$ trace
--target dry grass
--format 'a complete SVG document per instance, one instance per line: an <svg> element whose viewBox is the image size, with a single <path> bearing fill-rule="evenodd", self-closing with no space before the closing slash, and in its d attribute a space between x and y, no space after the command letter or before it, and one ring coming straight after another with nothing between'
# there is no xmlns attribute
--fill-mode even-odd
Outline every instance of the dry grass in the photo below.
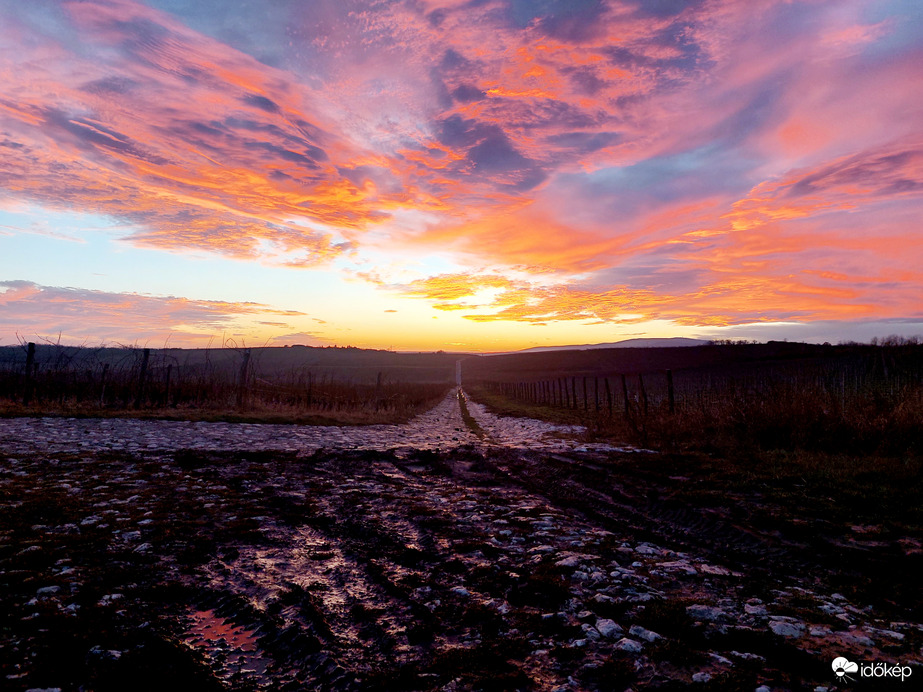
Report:
<svg viewBox="0 0 923 692"><path fill-rule="evenodd" d="M500 414L529 416L562 423L586 425L590 437L630 442L663 450L747 453L775 450L892 456L920 455L923 451L923 350L915 346L893 354L884 349L865 360L833 360L822 363L766 366L758 362L746 368L736 363L729 370L685 371L675 373L675 407L671 413L664 372L651 372L642 377L571 378L571 389L562 408L558 395L553 406L547 402L549 392L534 380L522 386L489 382L466 386L471 395ZM507 382L515 381L509 372Z"/></svg>
<svg viewBox="0 0 923 692"><path fill-rule="evenodd" d="M401 354L353 349L290 349L284 348L195 350L137 349L90 349L47 344L37 346L30 357L27 349L0 348L0 416L24 416L129 417L186 420L352 425L404 422L434 405L446 395L454 378L454 357L443 354Z"/></svg>
<svg viewBox="0 0 923 692"><path fill-rule="evenodd" d="M854 396L844 402L833 398L822 388L807 389L779 381L756 392L740 391L705 403L683 406L671 415L664 405L649 408L647 414L634 405L630 415L592 417L587 422L592 434L602 437L615 437L668 450L693 450L720 453L749 453L777 451L886 456L919 456L923 446L923 386L907 386L887 394L877 391Z"/></svg>
<svg viewBox="0 0 923 692"><path fill-rule="evenodd" d="M131 408L103 408L88 406L48 406L42 405L25 407L14 402L0 403L0 417L56 417L79 418L129 418L151 420L307 425L326 426L354 426L388 424L401 424L430 409L442 400L446 391L443 387L435 396L418 399L396 408L377 410L369 407L345 408L338 410L328 410L275 406L262 406L250 407L243 411L235 408L152 408L139 410Z"/></svg>
<svg viewBox="0 0 923 692"><path fill-rule="evenodd" d="M707 392L707 396L690 398L678 403L672 415L665 401L649 402L646 413L641 401L630 400L628 416L620 405L610 418L607 411L562 409L516 400L482 387L469 387L470 396L498 414L526 416L567 424L580 423L587 427L587 439L628 443L690 459L689 475L699 478L706 476L721 477L723 489L746 488L767 493L799 515L814 505L840 516L841 521L880 520L884 511L904 526L923 527L923 514L905 509L918 506L916 500L923 487L923 384L898 387L878 386L846 396L820 384L808 387L781 380L754 388Z"/></svg>
<svg viewBox="0 0 923 692"><path fill-rule="evenodd" d="M147 382L139 395L137 372L112 375L105 381L82 381L68 373L51 372L33 380L29 405L23 404L23 385L10 377L0 384L0 416L132 417L177 420L272 423L294 423L312 425L356 425L405 422L439 402L451 388L449 384L408 382L384 382L374 385L335 380L328 377L314 381L310 374L297 379L277 378L275 382L248 380L245 388L227 378L225 373L198 373L183 380L174 379L168 383L162 376Z"/></svg>

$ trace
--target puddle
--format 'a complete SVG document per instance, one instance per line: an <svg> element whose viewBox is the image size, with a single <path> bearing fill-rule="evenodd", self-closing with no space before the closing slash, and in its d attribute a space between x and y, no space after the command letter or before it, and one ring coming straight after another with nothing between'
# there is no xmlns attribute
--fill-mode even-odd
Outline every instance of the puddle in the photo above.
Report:
<svg viewBox="0 0 923 692"><path fill-rule="evenodd" d="M256 634L246 628L217 615L210 610L193 610L189 615L189 631L184 641L186 645L202 654L222 681L247 682L261 686L267 686L271 682L266 672L272 662L260 654Z"/></svg>

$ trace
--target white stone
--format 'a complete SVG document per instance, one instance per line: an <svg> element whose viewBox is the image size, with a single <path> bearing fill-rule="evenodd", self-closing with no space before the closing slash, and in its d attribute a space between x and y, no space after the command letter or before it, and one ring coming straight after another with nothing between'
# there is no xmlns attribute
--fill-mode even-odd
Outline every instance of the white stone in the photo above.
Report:
<svg viewBox="0 0 923 692"><path fill-rule="evenodd" d="M655 632L637 625L632 625L629 630L630 635L644 640L649 642L653 642L659 639L662 639L662 636Z"/></svg>
<svg viewBox="0 0 923 692"><path fill-rule="evenodd" d="M696 604L687 606L686 611L689 616L694 619L715 622L726 620L728 616L725 611L719 608L702 604Z"/></svg>
<svg viewBox="0 0 923 692"><path fill-rule="evenodd" d="M689 575L696 575L698 570L686 561L680 560L679 561L675 561L660 563L659 567L667 571L682 572Z"/></svg>
<svg viewBox="0 0 923 692"><path fill-rule="evenodd" d="M721 576L734 575L736 574L727 568L715 565L703 564L698 565L698 569L702 572L712 575Z"/></svg>
<svg viewBox="0 0 923 692"><path fill-rule="evenodd" d="M640 653L644 646L638 641L627 638L622 638L615 644L615 648L618 650L634 653Z"/></svg>
<svg viewBox="0 0 923 692"><path fill-rule="evenodd" d="M581 627L583 631L586 638L591 641L596 641L600 639L601 633L594 627L588 623L584 623Z"/></svg>
<svg viewBox="0 0 923 692"><path fill-rule="evenodd" d="M596 623L596 629L605 637L613 639L623 633L623 628L611 619L607 618L599 618Z"/></svg>
<svg viewBox="0 0 923 692"><path fill-rule="evenodd" d="M779 636L790 638L798 638L805 634L806 628L804 624L796 621L791 622L786 620L776 619L770 621L769 626L772 632Z"/></svg>

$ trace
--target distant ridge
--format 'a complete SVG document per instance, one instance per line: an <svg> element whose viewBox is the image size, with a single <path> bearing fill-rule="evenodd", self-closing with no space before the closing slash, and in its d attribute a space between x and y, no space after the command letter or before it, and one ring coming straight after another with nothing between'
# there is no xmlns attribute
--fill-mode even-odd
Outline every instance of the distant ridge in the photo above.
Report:
<svg viewBox="0 0 923 692"><path fill-rule="evenodd" d="M650 348L673 347L689 347L709 345L711 341L682 337L674 337L670 338L634 338L616 342L593 344L534 347L510 353L528 353L573 350L587 350L621 348Z"/></svg>

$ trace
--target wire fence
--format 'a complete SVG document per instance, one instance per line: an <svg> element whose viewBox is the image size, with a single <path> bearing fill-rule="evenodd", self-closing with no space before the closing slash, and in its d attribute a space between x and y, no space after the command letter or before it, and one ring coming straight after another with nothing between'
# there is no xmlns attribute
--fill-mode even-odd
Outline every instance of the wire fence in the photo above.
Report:
<svg viewBox="0 0 923 692"><path fill-rule="evenodd" d="M757 364L740 366L726 370L716 369L661 370L644 373L618 373L611 375L562 375L557 377L525 380L483 380L478 385L505 397L523 402L597 415L636 415L657 411L673 413L691 409L707 409L732 400L763 399L784 389L796 394L820 396L842 409L871 397L890 399L903 396L908 389L923 385L923 349L918 347L900 352L880 349L877 353L840 359L830 362Z"/></svg>
<svg viewBox="0 0 923 692"><path fill-rule="evenodd" d="M144 348L110 349L84 349L39 346L28 342L21 351L8 349L0 364L0 401L24 407L94 410L119 410L186 409L252 411L285 410L320 412L361 411L398 413L416 409L447 392L448 383L396 381L380 371L374 383L358 382L349 377L338 377L328 369L315 370L306 366L263 372L252 349L224 350L192 361L182 360L171 353Z"/></svg>
<svg viewBox="0 0 923 692"><path fill-rule="evenodd" d="M647 443L663 442L669 445L681 439L733 439L769 447L788 448L811 447L842 450L887 449L895 453L923 452L923 347L916 345L908 347L879 348L827 360L737 364L733 366L594 375L564 375L526 380L482 380L471 385L472 394L477 400L479 391L521 407L523 415L547 416L582 420L589 428Z"/></svg>

